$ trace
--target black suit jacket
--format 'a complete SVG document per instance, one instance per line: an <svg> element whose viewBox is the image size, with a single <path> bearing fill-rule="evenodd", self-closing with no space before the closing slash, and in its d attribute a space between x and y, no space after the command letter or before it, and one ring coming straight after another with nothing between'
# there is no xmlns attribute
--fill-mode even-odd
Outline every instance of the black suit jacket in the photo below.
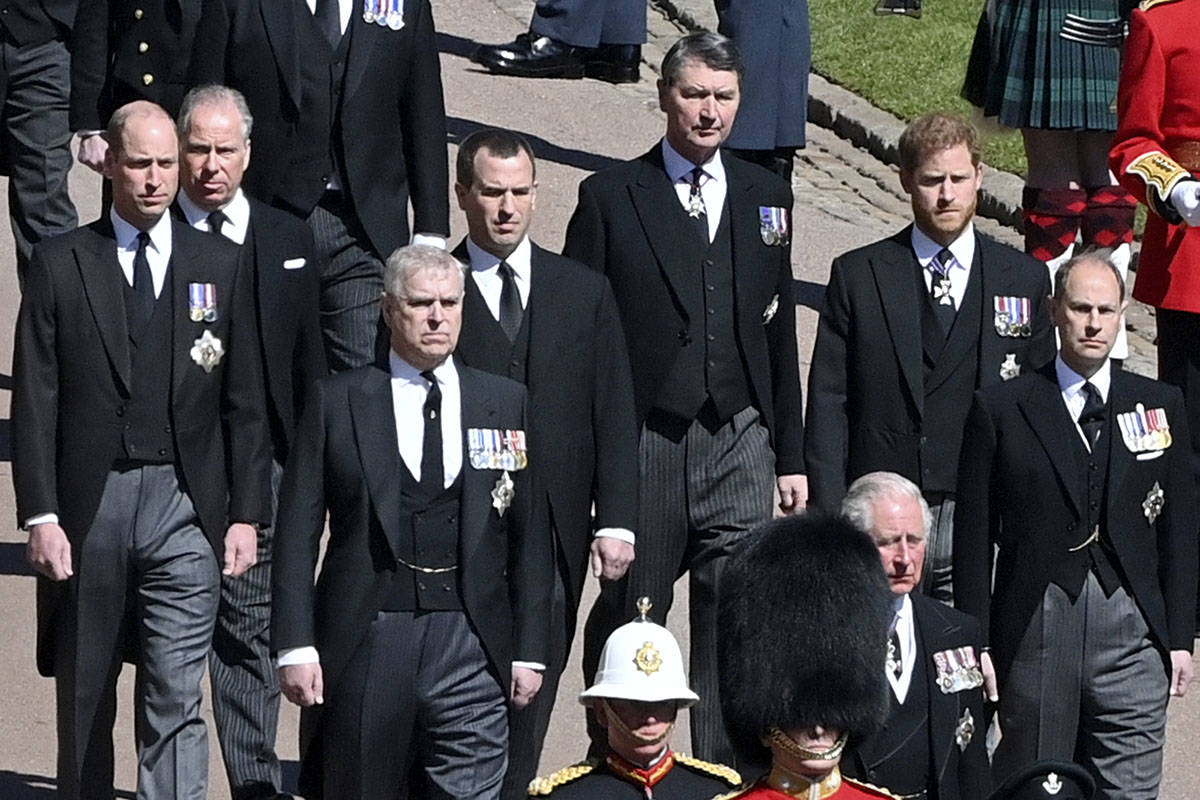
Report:
<svg viewBox="0 0 1200 800"><path fill-rule="evenodd" d="M308 402L283 479L274 549L271 641L273 651L315 644L319 650L326 690L335 692L349 659L384 601L396 563L401 515L399 474L402 463L398 448L389 371L368 365L321 379ZM502 517L493 506L491 493L502 471L472 468L464 455L458 562L460 599L501 686L508 690L512 660L547 663L549 634L547 611L551 598L553 561L543 504L532 502L537 490L531 468L513 472L514 500ZM526 429L526 391L519 383L459 365L464 443L467 428ZM320 720L319 707L306 710L305 747L313 740ZM328 510L330 538L317 582L312 583ZM311 751L302 754L308 769L319 766L319 755ZM538 454L530 449L530 466L536 470Z"/></svg>
<svg viewBox="0 0 1200 800"><path fill-rule="evenodd" d="M201 0L80 0L72 40L70 125L73 131L103 129L114 109L134 100L145 99L158 103L175 117L186 89L186 76L201 9Z"/></svg>
<svg viewBox="0 0 1200 800"><path fill-rule="evenodd" d="M538 458L539 470L575 600L580 597L586 574L592 527L591 510L595 503L595 526L636 530L638 490L636 425L629 362L616 305L607 280L584 266L533 244L528 307L530 327L526 383L529 394L529 435ZM457 354L464 364L497 374L507 374L510 347L507 338L487 306L474 280L468 277ZM470 260L464 241L453 254L465 263Z"/></svg>
<svg viewBox="0 0 1200 800"><path fill-rule="evenodd" d="M985 797L991 789L985 742L985 723L982 688L945 693L938 684L938 672L933 657L935 653L970 646L978 658L982 643L979 626L975 619L928 597L912 593L910 597L914 616L917 651L925 669L933 785L937 789L930 796L939 800L971 800ZM842 769L847 775L884 787L892 785L889 779L889 759L901 742L896 741L895 731L885 728L873 735L852 743ZM960 722L967 712L976 727L965 749L959 747L956 739Z"/></svg>
<svg viewBox="0 0 1200 800"><path fill-rule="evenodd" d="M568 226L564 254L606 274L613 288L629 347L638 419L644 422L681 348L700 345L703 335L703 300L683 293L697 267L679 243L694 238L693 224L682 207L664 167L660 143L642 156L592 175L580 184L578 205ZM802 406L798 367L789 241L782 245L766 245L760 233L759 207L783 207L791 213L793 200L789 185L770 172L732 157L722 156L728 182L727 203L730 214L735 302L736 341L748 370L753 401L771 433L778 475L804 473Z"/></svg>
<svg viewBox="0 0 1200 800"><path fill-rule="evenodd" d="M351 39L338 121L343 131L346 191L376 255L385 259L395 248L409 243L408 202L411 193L415 231L449 235L448 170L444 105L432 15L428 0L405 1L405 26L398 31L363 21L359 3L349 19ZM304 55L297 46L295 30L299 14L310 14L302 0L203 0L203 11L194 46L189 83L222 83L242 91L255 118L253 158L244 178L247 192L273 206L283 206L278 190L290 165L299 112L300 62Z"/></svg>
<svg viewBox="0 0 1200 800"><path fill-rule="evenodd" d="M924 420L923 412L925 394L921 332L921 297L914 277L916 266L909 226L891 237L847 253L834 260L821 314L809 375L805 460L809 470L810 504L836 510L850 481L876 469L897 472L922 485L922 460L957 463L958 452L928 452L921 435L926 424L963 426L969 408L963 406L959 419ZM1023 371L1037 368L1054 356L1054 341L1046 301L1051 289L1045 266L1010 247L977 235L975 265L982 281L980 327L975 337L950 338L959 351L943 351L938 377L944 382L952 370L975 370L977 387L1001 382L1001 366L1011 354ZM1031 299L1034 326L1030 338L1004 337L993 326L993 297L1017 296ZM977 344L977 360L966 359L971 344Z"/></svg>
<svg viewBox="0 0 1200 800"><path fill-rule="evenodd" d="M18 318L15 349L13 419L13 470L19 524L38 514L56 512L76 552L91 525L109 469L122 454L123 409L130 396L131 357L124 308L123 281L110 222L104 219L47 241L35 248ZM239 267L237 247L174 222L171 264L160 300L173 301L173 354L170 411L180 470L203 529L221 560L225 530L230 521L270 523L269 450L249 272ZM219 318L214 323L192 322L188 314L188 287L191 282L215 284ZM193 343L207 329L222 342L228 352L208 374L190 356ZM63 585L39 579L39 632L47 632ZM39 668L48 675L53 664L47 641L39 635Z"/></svg>
<svg viewBox="0 0 1200 800"><path fill-rule="evenodd" d="M1064 405L1052 362L1036 372L977 392L969 415L960 465L953 548L956 601L960 609L979 618L1001 681L1000 692L1017 645L1066 551L1089 537L1086 507L1086 463L1078 431ZM1196 490L1188 462L1190 440L1182 396L1177 388L1114 368L1108 402L1110 451L1102 530L1112 544L1131 593L1165 659L1169 650L1192 650L1197 580ZM1165 409L1174 443L1159 455L1135 454L1126 447L1115 421L1118 414L1134 410L1136 404ZM1166 502L1152 523L1142 506L1157 484ZM997 547L993 590L992 585L993 547Z"/></svg>
<svg viewBox="0 0 1200 800"><path fill-rule="evenodd" d="M285 463L292 436L311 385L328 372L319 320L320 266L316 260L311 227L296 218L251 198L249 234L242 248L242 259L252 267L269 411L273 419L275 460Z"/></svg>

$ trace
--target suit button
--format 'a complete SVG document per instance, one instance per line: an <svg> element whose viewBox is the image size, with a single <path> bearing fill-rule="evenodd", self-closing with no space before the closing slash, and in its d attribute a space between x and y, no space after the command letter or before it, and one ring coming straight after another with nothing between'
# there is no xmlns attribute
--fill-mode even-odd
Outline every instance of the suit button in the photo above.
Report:
<svg viewBox="0 0 1200 800"><path fill-rule="evenodd" d="M172 426L168 425L164 427L164 433L171 434L172 432Z"/></svg>
<svg viewBox="0 0 1200 800"><path fill-rule="evenodd" d="M134 11L134 18L138 20L142 19L144 15L143 9L139 8Z"/></svg>
<svg viewBox="0 0 1200 800"><path fill-rule="evenodd" d="M115 412L118 417L122 417L125 412L125 406L119 406Z"/></svg>
<svg viewBox="0 0 1200 800"><path fill-rule="evenodd" d="M124 429L126 430L130 430L131 428L131 423L126 422L124 425Z"/></svg>
<svg viewBox="0 0 1200 800"><path fill-rule="evenodd" d="M143 41L138 43L138 53L146 53L149 49L149 44Z"/></svg>
<svg viewBox="0 0 1200 800"><path fill-rule="evenodd" d="M9 11L8 7L4 7L6 8L0 9L0 14L6 15L10 12Z"/></svg>
<svg viewBox="0 0 1200 800"><path fill-rule="evenodd" d="M703 260L702 265L707 268L713 266L713 261L710 259L707 259Z"/></svg>
<svg viewBox="0 0 1200 800"><path fill-rule="evenodd" d="M444 592L450 592L451 588L444 584L442 588Z"/></svg>
<svg viewBox="0 0 1200 800"><path fill-rule="evenodd" d="M143 84L147 86L151 85L154 81L154 76L149 73L145 73L142 77Z"/></svg>
<svg viewBox="0 0 1200 800"><path fill-rule="evenodd" d="M327 185L330 181L330 179L328 175L322 175L320 179L322 184Z"/></svg>
<svg viewBox="0 0 1200 800"><path fill-rule="evenodd" d="M714 315L715 313L715 309L710 308L708 311L708 312L710 315Z"/></svg>
<svg viewBox="0 0 1200 800"><path fill-rule="evenodd" d="M520 361L516 359L514 359L510 362L510 366L515 367L521 366L520 365Z"/></svg>
<svg viewBox="0 0 1200 800"><path fill-rule="evenodd" d="M425 584L421 582L418 582L418 589L424 591L426 588Z"/></svg>
<svg viewBox="0 0 1200 800"><path fill-rule="evenodd" d="M715 341L715 335L711 334L710 333L707 337L708 341Z"/></svg>
<svg viewBox="0 0 1200 800"><path fill-rule="evenodd" d="M923 445L927 443L927 436L921 436L920 439L920 443Z"/></svg>
<svg viewBox="0 0 1200 800"><path fill-rule="evenodd" d="M709 283L706 287L707 291L712 292L716 291L715 290L715 286Z"/></svg>
<svg viewBox="0 0 1200 800"><path fill-rule="evenodd" d="M162 456L166 456L167 454L167 450L165 449L159 449L157 454L161 457Z"/></svg>

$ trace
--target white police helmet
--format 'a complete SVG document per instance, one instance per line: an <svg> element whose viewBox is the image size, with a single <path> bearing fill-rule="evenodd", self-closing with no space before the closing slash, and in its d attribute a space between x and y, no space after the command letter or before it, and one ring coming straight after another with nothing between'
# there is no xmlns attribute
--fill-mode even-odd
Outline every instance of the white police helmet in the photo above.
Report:
<svg viewBox="0 0 1200 800"><path fill-rule="evenodd" d="M646 618L652 606L648 597L641 597L637 604L640 617L614 630L605 643L593 686L582 691L578 699L584 706L601 699L619 699L643 702L677 701L679 708L687 708L698 702L699 698L688 686L679 645L670 631Z"/></svg>

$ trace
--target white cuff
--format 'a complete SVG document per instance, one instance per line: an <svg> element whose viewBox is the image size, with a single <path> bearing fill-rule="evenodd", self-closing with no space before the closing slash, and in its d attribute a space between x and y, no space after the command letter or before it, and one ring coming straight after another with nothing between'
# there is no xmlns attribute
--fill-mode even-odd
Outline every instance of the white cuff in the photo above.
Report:
<svg viewBox="0 0 1200 800"><path fill-rule="evenodd" d="M319 664L319 657L317 649L312 646L305 646L294 648L286 648L280 651L276 658L276 667L301 665L306 664Z"/></svg>
<svg viewBox="0 0 1200 800"><path fill-rule="evenodd" d="M1171 204L1182 217L1187 224L1194 226L1200 225L1200 181L1184 179L1179 181L1171 191L1170 196Z"/></svg>
<svg viewBox="0 0 1200 800"><path fill-rule="evenodd" d="M416 245L423 245L436 247L445 250L447 245L446 238L439 235L420 233L414 233L411 244Z"/></svg>
<svg viewBox="0 0 1200 800"><path fill-rule="evenodd" d="M57 513L44 513L29 518L25 521L24 528L28 532L33 526L47 523L56 524L60 523Z"/></svg>
<svg viewBox="0 0 1200 800"><path fill-rule="evenodd" d="M540 672L544 672L546 669L546 665L538 662L514 661L510 665L515 668L519 667Z"/></svg>
<svg viewBox="0 0 1200 800"><path fill-rule="evenodd" d="M632 545L636 545L636 538L634 533L628 529L612 527L606 527L597 529L594 535L595 538L614 538Z"/></svg>

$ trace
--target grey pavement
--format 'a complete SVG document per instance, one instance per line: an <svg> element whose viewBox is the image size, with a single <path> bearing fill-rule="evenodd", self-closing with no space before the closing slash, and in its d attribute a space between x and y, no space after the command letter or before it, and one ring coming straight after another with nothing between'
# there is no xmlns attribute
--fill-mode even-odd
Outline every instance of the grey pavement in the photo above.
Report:
<svg viewBox="0 0 1200 800"><path fill-rule="evenodd" d="M532 234L542 245L558 250L575 200L577 183L591 171L644 152L660 137L665 124L657 106L653 70L644 64L639 85L613 86L595 81L529 80L486 75L465 58L476 43L508 41L527 27L533 0L436 0L434 9L441 43L451 158L461 137L482 125L506 126L528 135L539 158L537 211ZM12 327L19 301L10 233L4 223L0 232L0 643L0 666L6 701L0 708L0 800L53 798L55 745L53 683L36 675L33 658L34 582L23 562L24 534L16 529L8 457ZM809 124L809 146L798 158L793 182L796 195L792 257L801 300L796 311L801 366L806 374L815 329L816 313L832 259L841 252L888 235L907 223L907 206L894 169L828 129ZM582 686L578 640L562 683L542 763L543 773L582 758L586 745L581 711L575 699ZM1200 767L1194 759L1200 702L1195 694L1171 704L1164 797L1179 797L1200 784ZM132 674L126 669L119 690L121 714L115 734L119 796L131 798L135 775L131 716ZM650 41L643 54L647 64L657 64L670 43L685 29L667 13L650 9ZM98 177L79 168L72 176L73 192L85 222L98 216ZM279 750L287 773L294 781L298 713L285 703L279 734ZM210 797L221 800L229 797L215 740L211 735ZM668 623L686 647L686 584L681 581ZM1144 371L1152 361L1152 318L1138 322ZM698 0L677 3L699 20L714 19L710 6ZM986 220L980 226L989 233L1014 242L1015 233ZM687 725L682 718L674 742L678 749L688 750ZM453 242L466 233L460 215L453 213ZM589 580L585 609L595 595L595 583ZM211 708L206 702L205 713L211 724Z"/></svg>

